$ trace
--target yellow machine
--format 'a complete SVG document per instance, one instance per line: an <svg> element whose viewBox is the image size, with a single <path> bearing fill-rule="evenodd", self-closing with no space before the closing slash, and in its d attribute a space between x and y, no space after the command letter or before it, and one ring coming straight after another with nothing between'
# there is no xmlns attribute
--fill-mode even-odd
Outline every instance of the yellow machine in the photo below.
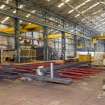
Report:
<svg viewBox="0 0 105 105"><path fill-rule="evenodd" d="M79 55L79 62L91 62L91 55L87 54L89 55Z"/></svg>

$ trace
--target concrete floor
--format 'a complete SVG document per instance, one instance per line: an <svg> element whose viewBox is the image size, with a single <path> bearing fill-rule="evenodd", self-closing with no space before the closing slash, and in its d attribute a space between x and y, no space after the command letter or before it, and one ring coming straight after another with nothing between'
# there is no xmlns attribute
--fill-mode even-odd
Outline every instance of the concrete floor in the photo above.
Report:
<svg viewBox="0 0 105 105"><path fill-rule="evenodd" d="M77 81L69 86L67 86L55 84L37 82L29 83L17 81L0 81L0 105L105 105L105 92L102 91L102 81L104 77L105 79L105 73L102 73L96 76L92 77L79 81Z"/></svg>

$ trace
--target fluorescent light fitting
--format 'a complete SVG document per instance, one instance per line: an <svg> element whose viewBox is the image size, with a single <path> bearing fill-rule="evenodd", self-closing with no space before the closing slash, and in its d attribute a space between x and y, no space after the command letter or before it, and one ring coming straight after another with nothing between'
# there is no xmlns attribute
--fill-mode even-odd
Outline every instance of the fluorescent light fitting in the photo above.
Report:
<svg viewBox="0 0 105 105"><path fill-rule="evenodd" d="M30 17L31 15L32 14L27 14L26 17Z"/></svg>
<svg viewBox="0 0 105 105"><path fill-rule="evenodd" d="M35 13L36 11L37 10L32 10L31 13Z"/></svg>
<svg viewBox="0 0 105 105"><path fill-rule="evenodd" d="M94 4L85 10L81 12L82 14L85 13L95 7L101 3L97 2L98 3Z"/></svg>
<svg viewBox="0 0 105 105"><path fill-rule="evenodd" d="M16 10L14 10L13 12L15 15L16 11Z"/></svg>
<svg viewBox="0 0 105 105"><path fill-rule="evenodd" d="M63 2L67 3L71 0L66 0Z"/></svg>
<svg viewBox="0 0 105 105"><path fill-rule="evenodd" d="M68 14L72 13L74 10L73 9L69 11Z"/></svg>
<svg viewBox="0 0 105 105"><path fill-rule="evenodd" d="M80 13L83 14L95 7L101 3L97 2L98 3L94 4L85 10ZM78 14L74 17L76 17L80 16L80 14Z"/></svg>
<svg viewBox="0 0 105 105"><path fill-rule="evenodd" d="M103 22L103 23L96 26L95 28L97 28L105 24L105 22Z"/></svg>
<svg viewBox="0 0 105 105"><path fill-rule="evenodd" d="M86 19L84 18L80 21L84 22Z"/></svg>
<svg viewBox="0 0 105 105"><path fill-rule="evenodd" d="M86 0L86 1L74 8L77 9L78 9L86 4L92 0Z"/></svg>
<svg viewBox="0 0 105 105"><path fill-rule="evenodd" d="M7 17L1 22L2 24L6 22L10 17Z"/></svg>
<svg viewBox="0 0 105 105"><path fill-rule="evenodd" d="M73 12L74 10L78 9L86 4L92 0L86 0L86 1L79 5L75 7L75 8L68 12L69 14Z"/></svg>
<svg viewBox="0 0 105 105"><path fill-rule="evenodd" d="M60 8L65 4L63 3L61 3L57 6Z"/></svg>
<svg viewBox="0 0 105 105"><path fill-rule="evenodd" d="M101 22L105 20L105 18L102 19L95 23L101 24L98 22Z"/></svg>
<svg viewBox="0 0 105 105"><path fill-rule="evenodd" d="M103 9L99 10L93 13L93 15L95 15L100 12L103 11L101 10Z"/></svg>
<svg viewBox="0 0 105 105"><path fill-rule="evenodd" d="M105 16L105 13L104 13L100 16L103 17Z"/></svg>
<svg viewBox="0 0 105 105"><path fill-rule="evenodd" d="M20 20L20 24L21 23L24 21Z"/></svg>
<svg viewBox="0 0 105 105"><path fill-rule="evenodd" d="M29 23L27 24L31 24L33 23Z"/></svg>
<svg viewBox="0 0 105 105"><path fill-rule="evenodd" d="M10 0L6 0L6 3L9 4Z"/></svg>
<svg viewBox="0 0 105 105"><path fill-rule="evenodd" d="M80 14L78 14L74 17L76 18L80 16Z"/></svg>
<svg viewBox="0 0 105 105"><path fill-rule="evenodd" d="M4 9L5 7L5 5L1 5L0 8L0 9Z"/></svg>
<svg viewBox="0 0 105 105"><path fill-rule="evenodd" d="M25 6L22 4L18 7L21 9Z"/></svg>

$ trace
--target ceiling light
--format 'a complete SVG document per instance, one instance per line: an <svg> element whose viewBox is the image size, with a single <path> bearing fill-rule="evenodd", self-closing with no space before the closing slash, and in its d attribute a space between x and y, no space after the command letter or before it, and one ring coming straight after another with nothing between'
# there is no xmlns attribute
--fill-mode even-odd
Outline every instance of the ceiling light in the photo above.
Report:
<svg viewBox="0 0 105 105"><path fill-rule="evenodd" d="M66 0L64 1L57 6L60 8L61 8L64 4L69 2L71 0Z"/></svg>
<svg viewBox="0 0 105 105"><path fill-rule="evenodd" d="M1 22L2 24L6 22L10 17L7 17Z"/></svg>
<svg viewBox="0 0 105 105"><path fill-rule="evenodd" d="M61 3L57 6L60 8L65 4L63 3Z"/></svg>
<svg viewBox="0 0 105 105"><path fill-rule="evenodd" d="M27 14L26 16L27 18L31 16L31 14Z"/></svg>
<svg viewBox="0 0 105 105"><path fill-rule="evenodd" d="M8 27L7 26L2 24L0 24L0 29L4 29Z"/></svg>
<svg viewBox="0 0 105 105"><path fill-rule="evenodd" d="M95 22L98 24L103 21L105 20L105 18L104 18L100 20L97 21L99 22Z"/></svg>
<svg viewBox="0 0 105 105"><path fill-rule="evenodd" d="M24 21L20 20L19 22L22 23Z"/></svg>
<svg viewBox="0 0 105 105"><path fill-rule="evenodd" d="M1 5L0 8L0 9L4 9L5 7L5 5Z"/></svg>
<svg viewBox="0 0 105 105"><path fill-rule="evenodd" d="M9 4L10 0L6 0L6 3Z"/></svg>
<svg viewBox="0 0 105 105"><path fill-rule="evenodd" d="M69 14L73 12L74 10L78 9L83 6L87 3L91 1L92 0L86 0L86 1L79 5L75 7L75 8L68 12Z"/></svg>
<svg viewBox="0 0 105 105"><path fill-rule="evenodd" d="M50 1L52 0L45 0L49 2Z"/></svg>
<svg viewBox="0 0 105 105"><path fill-rule="evenodd" d="M75 10L71 10L67 13L69 14L73 12Z"/></svg>
<svg viewBox="0 0 105 105"><path fill-rule="evenodd" d="M29 23L27 24L31 24L33 23Z"/></svg>
<svg viewBox="0 0 105 105"><path fill-rule="evenodd" d="M80 21L84 22L86 19L84 18Z"/></svg>
<svg viewBox="0 0 105 105"><path fill-rule="evenodd" d="M37 10L32 10L31 13L35 13L36 11Z"/></svg>
<svg viewBox="0 0 105 105"><path fill-rule="evenodd" d="M105 13L104 13L100 16L104 17L105 15Z"/></svg>
<svg viewBox="0 0 105 105"><path fill-rule="evenodd" d="M16 11L16 10L14 10L13 12L15 15Z"/></svg>
<svg viewBox="0 0 105 105"><path fill-rule="evenodd" d="M100 12L103 11L101 10L103 9L99 10L93 13L93 15L95 15Z"/></svg>
<svg viewBox="0 0 105 105"><path fill-rule="evenodd" d="M63 2L67 3L71 0L66 0Z"/></svg>
<svg viewBox="0 0 105 105"><path fill-rule="evenodd" d="M81 12L84 13L93 8L100 4L98 1L96 4L94 4L85 10Z"/></svg>
<svg viewBox="0 0 105 105"><path fill-rule="evenodd" d="M80 13L83 14L87 12L89 10L90 10L100 4L98 1L96 4L94 4L85 10ZM75 17L77 18L77 17L81 15L79 14L78 13Z"/></svg>
<svg viewBox="0 0 105 105"><path fill-rule="evenodd" d="M105 24L105 22L103 22L103 23L96 26L94 27L97 28Z"/></svg>
<svg viewBox="0 0 105 105"><path fill-rule="evenodd" d="M74 9L76 9L80 8L80 7L85 5L86 4L92 0L86 0L86 1L79 5Z"/></svg>
<svg viewBox="0 0 105 105"><path fill-rule="evenodd" d="M79 14L78 14L74 17L76 18L81 15Z"/></svg>
<svg viewBox="0 0 105 105"><path fill-rule="evenodd" d="M19 7L21 9L25 6L21 4Z"/></svg>

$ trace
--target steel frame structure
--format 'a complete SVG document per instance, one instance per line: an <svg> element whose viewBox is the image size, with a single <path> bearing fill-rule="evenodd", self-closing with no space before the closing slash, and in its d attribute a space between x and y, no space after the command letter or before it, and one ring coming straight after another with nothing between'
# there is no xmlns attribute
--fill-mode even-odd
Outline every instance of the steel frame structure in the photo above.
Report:
<svg viewBox="0 0 105 105"><path fill-rule="evenodd" d="M81 30L85 30L84 33L87 37L89 34L89 36L97 34L96 32L89 29L88 28L88 27L80 25L81 24L77 24L70 21L64 19L64 18L54 14L44 9L40 8L38 8L39 12L33 13L29 12L31 11L20 9L18 7L18 13L19 13L18 15L11 12L12 11L4 10L0 10L0 14L3 14L9 16L13 18L17 18L21 20L29 22L38 24L42 26L47 26L47 27L61 31L65 31L64 32L75 34L71 32L72 28L73 30L76 24L77 28L78 26L80 27L76 30L79 32L79 31L84 32ZM9 8L12 8L12 10L15 10L17 7L13 5L7 4L3 2L0 2L0 3L5 5ZM28 13L32 15L32 17L34 17L36 18L31 18L31 17L27 18L23 15L25 14L29 14Z"/></svg>
<svg viewBox="0 0 105 105"><path fill-rule="evenodd" d="M0 3L5 5L9 8L13 8L11 9L16 10L16 14L12 13L12 12L5 9L1 10L0 9L0 14L2 14L10 17L14 19L15 21L15 46L17 54L17 58L16 62L20 62L19 51L19 43L18 38L20 33L19 26L20 28L20 24L19 21L22 20L28 22L37 24L42 26L44 31L43 30L44 44L44 60L48 60L48 41L47 37L48 33L48 29L52 29L57 30L61 32L62 32L62 46L63 46L62 49L62 58L65 59L65 47L64 49L65 45L65 41L64 34L67 33L74 35L74 39L75 55L76 57L76 49L77 36L79 32L83 33L83 35L79 37L82 37L89 40L91 39L87 36L91 36L92 34L96 34L95 32L87 29L87 28L75 23L69 21L64 19L64 18L58 16L44 9L39 8L39 12L33 13L31 13L27 10L19 9L19 0L16 0L16 2L15 6L13 5L7 4L3 2L0 2ZM28 13L32 15L31 17L27 18L23 15L25 14L29 14Z"/></svg>

